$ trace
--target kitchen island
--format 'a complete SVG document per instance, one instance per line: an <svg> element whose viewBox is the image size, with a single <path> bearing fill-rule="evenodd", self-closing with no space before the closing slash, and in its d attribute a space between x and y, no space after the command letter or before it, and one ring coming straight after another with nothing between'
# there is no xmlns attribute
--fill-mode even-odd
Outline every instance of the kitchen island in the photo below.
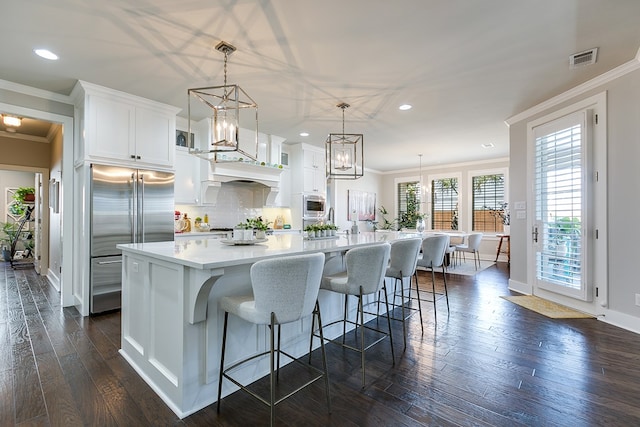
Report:
<svg viewBox="0 0 640 427"><path fill-rule="evenodd" d="M301 235L285 235L269 236L264 243L242 246L227 245L225 240L198 238L167 242L143 243L117 245L123 254L121 328L121 354L176 414L181 418L216 402L223 313L217 308L220 296L249 293L251 289L249 272L252 264L259 260L308 253L325 252L325 273L331 273L343 269L343 255L346 250L359 246L416 236L416 234L393 232L371 232L354 235L339 235L334 238L307 240ZM232 316L229 325L230 333L227 340L227 359L229 363L267 348L267 327L248 324ZM290 353L298 357L308 352L311 317L282 328L282 346ZM343 296L321 291L319 297L324 324L342 317ZM267 361L260 361L237 374L241 380L247 382L260 378L268 373ZM340 326L325 332L326 337L333 338L343 334ZM236 388L225 382L222 396L234 392ZM313 347L320 346L316 339ZM355 310L355 301L350 310Z"/></svg>

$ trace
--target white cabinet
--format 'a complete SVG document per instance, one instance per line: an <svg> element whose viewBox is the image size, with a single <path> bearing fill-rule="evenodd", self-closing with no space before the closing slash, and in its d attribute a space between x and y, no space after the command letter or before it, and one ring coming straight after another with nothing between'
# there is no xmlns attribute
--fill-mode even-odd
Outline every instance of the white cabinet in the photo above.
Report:
<svg viewBox="0 0 640 427"><path fill-rule="evenodd" d="M81 114L84 138L84 146L76 151L76 161L97 161L101 163L110 163L127 166L173 169L175 148L175 116L179 109L149 100L84 82L78 82L72 95Z"/></svg>
<svg viewBox="0 0 640 427"><path fill-rule="evenodd" d="M135 120L135 151L130 155L135 155L136 162L141 163L159 165L164 165L172 167L174 163L175 143L176 134L175 129L175 113L169 114L163 111L159 111L147 108L136 107Z"/></svg>
<svg viewBox="0 0 640 427"><path fill-rule="evenodd" d="M294 144L291 149L291 166L292 173L293 193L311 193L326 194L326 188L325 153L323 149L305 144Z"/></svg>
<svg viewBox="0 0 640 427"><path fill-rule="evenodd" d="M200 202L200 171L204 160L188 153L188 148L176 147L175 160L175 170L174 193L175 203L178 204L198 205Z"/></svg>

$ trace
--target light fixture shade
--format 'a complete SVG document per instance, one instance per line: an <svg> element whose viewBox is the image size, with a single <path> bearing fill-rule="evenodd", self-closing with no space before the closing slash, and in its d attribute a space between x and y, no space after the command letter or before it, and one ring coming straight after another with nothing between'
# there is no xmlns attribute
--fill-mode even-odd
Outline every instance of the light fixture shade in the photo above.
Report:
<svg viewBox="0 0 640 427"><path fill-rule="evenodd" d="M363 134L340 134L330 133L326 141L326 160L327 176L336 179L357 179L363 176L364 172L363 161Z"/></svg>
<svg viewBox="0 0 640 427"><path fill-rule="evenodd" d="M235 47L224 41L220 41L214 48L224 54L224 84L220 86L188 89L189 102L188 107L189 133L194 122L208 121L207 128L199 147L190 147L189 153L212 161L229 160L235 161L248 159L256 160L258 149L258 107L255 101L237 84L227 84L227 66L228 56L235 51ZM228 155L217 155L220 153L231 153ZM234 157L233 152L239 153Z"/></svg>
<svg viewBox="0 0 640 427"><path fill-rule="evenodd" d="M258 128L258 107L254 100L238 85L227 85L202 88L188 89L189 101L188 112L189 124L206 117L209 121L207 134L204 139L207 146L189 148L189 152L209 160L220 160L216 153L238 152L242 156L253 160L257 160Z"/></svg>
<svg viewBox="0 0 640 427"><path fill-rule="evenodd" d="M344 132L344 110L350 106L345 103L341 103L336 106L342 109L342 133L330 133L326 141L325 151L326 155L326 174L328 178L339 179L357 179L363 176L364 172L363 141L363 134L348 134Z"/></svg>

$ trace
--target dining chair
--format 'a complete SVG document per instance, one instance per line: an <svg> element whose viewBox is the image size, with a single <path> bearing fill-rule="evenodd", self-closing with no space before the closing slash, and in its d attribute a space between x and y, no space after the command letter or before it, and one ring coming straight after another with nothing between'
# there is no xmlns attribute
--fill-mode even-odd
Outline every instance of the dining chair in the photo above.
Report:
<svg viewBox="0 0 640 427"><path fill-rule="evenodd" d="M228 380L270 408L270 422L273 427L275 420L275 406L320 378L324 378L327 408L331 412L330 392L325 349L319 305L317 299L321 282L325 256L321 253L317 253L257 261L249 270L253 295L227 296L220 298L220 307L224 312L224 319L218 390L217 411L220 412L223 378ZM228 367L224 367L229 313L253 324L269 326L270 346L269 350L251 356L234 363ZM297 321L310 315L319 323L322 359L322 370L306 364L281 349L281 325ZM269 369L270 391L268 399L261 396L233 377L230 372L244 364L269 354ZM281 354L315 372L315 376L304 384L282 397L276 398L276 378L279 377ZM277 345L274 343L277 326Z"/></svg>
<svg viewBox="0 0 640 427"><path fill-rule="evenodd" d="M480 260L479 252L479 248L483 235L482 233L471 233L468 237L468 244L460 244L456 245L456 252L464 257L464 253L472 253L474 260L474 266L477 271L481 267ZM465 261L466 263L466 258L463 258Z"/></svg>

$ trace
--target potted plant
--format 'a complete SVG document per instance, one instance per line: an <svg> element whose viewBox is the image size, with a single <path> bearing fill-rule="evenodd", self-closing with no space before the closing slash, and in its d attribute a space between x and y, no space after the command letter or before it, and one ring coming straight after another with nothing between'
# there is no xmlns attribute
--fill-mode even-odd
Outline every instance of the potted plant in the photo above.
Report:
<svg viewBox="0 0 640 427"><path fill-rule="evenodd" d="M14 200L20 203L31 202L35 201L35 188L31 187L19 187L15 192L13 196Z"/></svg>
<svg viewBox="0 0 640 427"><path fill-rule="evenodd" d="M2 257L4 261L11 261L11 247L12 243L16 236L17 230L15 223L4 222L6 223L0 223L1 224L0 228L2 229L2 236L0 239L0 246L2 250Z"/></svg>
<svg viewBox="0 0 640 427"><path fill-rule="evenodd" d="M308 238L314 238L316 237L317 227L315 224L305 226L304 231L308 233L307 234Z"/></svg>
<svg viewBox="0 0 640 427"><path fill-rule="evenodd" d="M272 221L267 221L263 220L261 216L260 217L247 219L247 223L249 227L253 230L255 230L256 238L261 239L266 238L266 233Z"/></svg>
<svg viewBox="0 0 640 427"><path fill-rule="evenodd" d="M35 189L32 187L20 187L14 191L13 198L14 200L11 204L9 208L10 213L15 216L21 216L25 213L26 209L25 203L27 203L35 201Z"/></svg>

